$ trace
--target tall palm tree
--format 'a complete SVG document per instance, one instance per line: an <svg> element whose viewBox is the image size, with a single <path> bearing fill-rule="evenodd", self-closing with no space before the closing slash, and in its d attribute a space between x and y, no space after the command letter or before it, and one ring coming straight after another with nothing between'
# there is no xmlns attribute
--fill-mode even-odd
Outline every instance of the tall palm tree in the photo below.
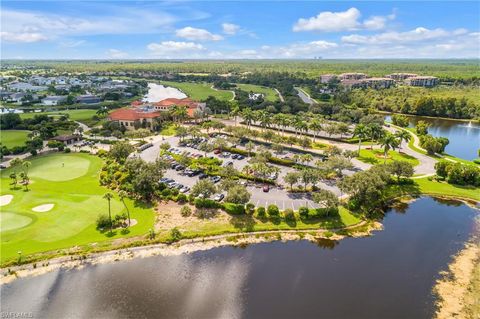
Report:
<svg viewBox="0 0 480 319"><path fill-rule="evenodd" d="M255 116L251 108L245 108L242 112L242 117L247 125L247 126L250 130L251 125L253 122L255 118Z"/></svg>
<svg viewBox="0 0 480 319"><path fill-rule="evenodd" d="M398 138L399 142L399 148L401 151L401 145L403 142L404 141L408 143L411 139L411 134L405 130L400 130L396 132L395 135Z"/></svg>
<svg viewBox="0 0 480 319"><path fill-rule="evenodd" d="M362 140L366 139L368 137L369 133L369 131L367 127L363 124L358 124L355 128L353 134L353 136L357 137L359 139L358 148L358 154L360 154Z"/></svg>
<svg viewBox="0 0 480 319"><path fill-rule="evenodd" d="M384 153L384 163L386 163L388 152L390 149L394 149L399 146L399 142L396 136L390 133L388 133L384 135L380 142L381 147L383 147Z"/></svg>
<svg viewBox="0 0 480 319"><path fill-rule="evenodd" d="M246 143L245 147L248 152L248 154L250 157L252 152L255 148L255 144L252 142L250 141Z"/></svg>
<svg viewBox="0 0 480 319"><path fill-rule="evenodd" d="M109 192L108 192L104 194L103 198L107 200L108 201L109 219L110 229L110 233L112 233L113 229L112 230L113 224L112 226L111 211L111 200L113 197L113 195Z"/></svg>
<svg viewBox="0 0 480 319"><path fill-rule="evenodd" d="M128 193L126 191L122 190L120 192L119 190L119 195L120 199L122 202L124 206L127 211L128 221L128 226L132 225L131 224L130 213L128 208L125 202L125 198L128 197Z"/></svg>
<svg viewBox="0 0 480 319"><path fill-rule="evenodd" d="M322 124L321 120L317 118L313 118L310 122L309 125L309 129L313 130L314 144L316 141L317 132L318 134L322 129Z"/></svg>
<svg viewBox="0 0 480 319"><path fill-rule="evenodd" d="M264 130L268 128L269 128L270 125L272 120L271 118L271 114L266 111L267 110L263 110L258 114L260 114L259 117L260 124Z"/></svg>
<svg viewBox="0 0 480 319"><path fill-rule="evenodd" d="M230 114L234 119L234 126L238 125L237 124L237 118L240 113L240 109L238 105L239 104L234 104L236 105L233 105L231 109Z"/></svg>

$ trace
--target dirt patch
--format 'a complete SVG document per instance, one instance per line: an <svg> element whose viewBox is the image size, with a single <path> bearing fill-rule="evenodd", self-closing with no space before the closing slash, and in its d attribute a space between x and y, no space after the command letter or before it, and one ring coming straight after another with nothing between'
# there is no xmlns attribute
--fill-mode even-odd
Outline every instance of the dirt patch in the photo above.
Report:
<svg viewBox="0 0 480 319"><path fill-rule="evenodd" d="M155 210L157 214L155 226L155 231L169 230L175 227L182 228L185 226L195 224L200 227L210 222L228 223L231 218L228 214L220 210L204 210L202 211L198 210L193 206L186 204L191 208L192 214L189 216L181 216L181 208L184 206L173 202L169 202L167 203L163 203L158 205Z"/></svg>
<svg viewBox="0 0 480 319"><path fill-rule="evenodd" d="M0 197L0 206L4 206L9 204L13 199L13 195L3 195L1 196Z"/></svg>
<svg viewBox="0 0 480 319"><path fill-rule="evenodd" d="M480 318L480 242L478 238L471 242L466 244L464 249L457 254L450 265L448 271L442 273L443 277L437 282L434 288L434 293L438 296L436 318L440 319L453 318Z"/></svg>
<svg viewBox="0 0 480 319"><path fill-rule="evenodd" d="M47 212L54 208L54 204L44 204L42 205L37 206L33 208L32 207L32 211L37 212Z"/></svg>

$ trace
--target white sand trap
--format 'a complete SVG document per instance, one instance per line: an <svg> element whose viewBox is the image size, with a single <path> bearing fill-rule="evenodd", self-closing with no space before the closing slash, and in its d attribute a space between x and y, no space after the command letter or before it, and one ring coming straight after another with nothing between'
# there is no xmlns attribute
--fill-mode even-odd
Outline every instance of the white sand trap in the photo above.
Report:
<svg viewBox="0 0 480 319"><path fill-rule="evenodd" d="M9 204L12 200L13 199L13 195L4 195L0 196L0 206L4 206Z"/></svg>
<svg viewBox="0 0 480 319"><path fill-rule="evenodd" d="M130 223L131 221L130 226L131 227L135 226L135 225L139 222L135 219L130 219ZM127 222L128 224L128 221Z"/></svg>
<svg viewBox="0 0 480 319"><path fill-rule="evenodd" d="M33 208L31 209L35 212L47 212L54 208L54 204L42 204L44 205L40 205Z"/></svg>

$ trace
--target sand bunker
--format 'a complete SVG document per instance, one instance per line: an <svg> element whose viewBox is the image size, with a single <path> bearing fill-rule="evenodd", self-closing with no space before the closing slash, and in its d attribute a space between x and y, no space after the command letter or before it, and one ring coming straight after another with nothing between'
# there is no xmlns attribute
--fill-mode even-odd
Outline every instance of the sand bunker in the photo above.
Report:
<svg viewBox="0 0 480 319"><path fill-rule="evenodd" d="M9 204L12 200L13 199L13 195L4 195L0 196L0 206L4 206Z"/></svg>
<svg viewBox="0 0 480 319"><path fill-rule="evenodd" d="M54 208L54 204L42 204L44 205L40 205L33 208L31 209L35 212L47 212Z"/></svg>

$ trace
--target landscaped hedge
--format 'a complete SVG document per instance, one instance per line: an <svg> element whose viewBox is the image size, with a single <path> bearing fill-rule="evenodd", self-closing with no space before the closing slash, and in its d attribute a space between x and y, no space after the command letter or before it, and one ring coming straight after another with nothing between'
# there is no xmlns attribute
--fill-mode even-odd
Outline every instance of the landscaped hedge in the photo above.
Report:
<svg viewBox="0 0 480 319"><path fill-rule="evenodd" d="M223 205L223 209L229 214L236 215L240 215L245 214L245 206L241 204L228 203L224 203Z"/></svg>
<svg viewBox="0 0 480 319"><path fill-rule="evenodd" d="M197 198L194 200L194 204L196 208L222 208L222 204L219 203L211 199L205 199Z"/></svg>

